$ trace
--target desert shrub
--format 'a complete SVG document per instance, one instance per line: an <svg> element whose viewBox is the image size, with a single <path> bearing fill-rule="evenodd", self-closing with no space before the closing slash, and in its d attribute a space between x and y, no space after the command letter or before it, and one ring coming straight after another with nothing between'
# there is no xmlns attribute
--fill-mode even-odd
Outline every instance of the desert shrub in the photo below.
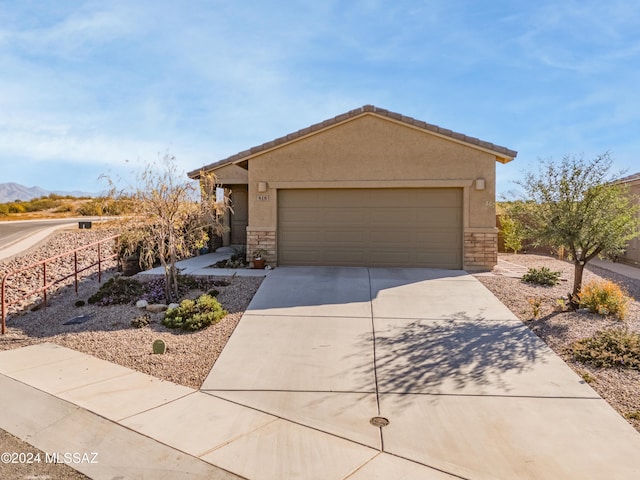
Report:
<svg viewBox="0 0 640 480"><path fill-rule="evenodd" d="M595 280L587 283L583 286L579 295L579 302L581 307L589 309L592 313L597 313L601 315L615 315L622 320L625 316L627 307L629 300L622 288L613 282L608 280L596 281Z"/></svg>
<svg viewBox="0 0 640 480"><path fill-rule="evenodd" d="M23 204L27 212L32 212L48 210L55 208L60 205L61 201L51 198L45 197L41 197L23 203Z"/></svg>
<svg viewBox="0 0 640 480"><path fill-rule="evenodd" d="M616 328L599 332L594 336L576 341L572 346L572 352L574 359L598 367L619 367L640 370L640 334L636 332L631 332L627 329Z"/></svg>
<svg viewBox="0 0 640 480"><path fill-rule="evenodd" d="M246 258L234 254L231 258L224 260L219 261L214 264L215 268L229 268L234 269L239 268L243 268L247 266Z"/></svg>
<svg viewBox="0 0 640 480"><path fill-rule="evenodd" d="M100 289L88 299L88 304L95 304L104 306L108 305L123 304L129 303L139 298L143 291L143 286L138 280L129 278L119 277L112 277L100 287Z"/></svg>
<svg viewBox="0 0 640 480"><path fill-rule="evenodd" d="M528 283L532 283L540 285L546 285L553 286L558 283L561 272L555 272L546 267L542 267L538 269L534 268L529 268L526 274L523 275L522 280L523 281Z"/></svg>
<svg viewBox="0 0 640 480"><path fill-rule="evenodd" d="M597 378L587 371L585 371L580 373L581 378L587 383L589 384L593 384L597 382Z"/></svg>
<svg viewBox="0 0 640 480"><path fill-rule="evenodd" d="M74 211L74 209L73 205L67 203L59 206L55 209L55 212L60 213L70 212Z"/></svg>
<svg viewBox="0 0 640 480"><path fill-rule="evenodd" d="M628 419L640 421L640 410L634 410L636 411L632 411L625 413L624 417Z"/></svg>
<svg viewBox="0 0 640 480"><path fill-rule="evenodd" d="M131 200L127 198L116 199L105 197L96 197L83 202L77 209L78 214L85 216L96 216L105 215L112 216L123 215L131 212Z"/></svg>
<svg viewBox="0 0 640 480"><path fill-rule="evenodd" d="M540 316L543 299L539 297L535 297L533 298L527 298L528 302L531 307L532 311L532 315L534 319L536 319Z"/></svg>
<svg viewBox="0 0 640 480"><path fill-rule="evenodd" d="M247 266L246 255L246 247L240 247L238 248L234 248L233 251L234 252L229 259L222 260L215 263L213 267L220 268L242 268Z"/></svg>
<svg viewBox="0 0 640 480"><path fill-rule="evenodd" d="M500 226L503 236L505 248L511 250L516 253L521 250L525 235L525 230L522 224L516 219L508 215L504 215L500 217Z"/></svg>
<svg viewBox="0 0 640 480"><path fill-rule="evenodd" d="M88 216L98 216L104 214L102 206L98 199L93 199L84 203L78 207L77 212L79 215Z"/></svg>
<svg viewBox="0 0 640 480"><path fill-rule="evenodd" d="M167 328L180 328L184 330L193 331L202 329L212 324L216 323L225 316L228 312L224 310L221 304L214 297L205 294L200 296L197 300L186 299L181 302L177 308L172 308L166 311L163 323Z"/></svg>
<svg viewBox="0 0 640 480"><path fill-rule="evenodd" d="M8 213L24 213L27 211L25 206L20 202L13 202L8 204L7 205Z"/></svg>
<svg viewBox="0 0 640 480"><path fill-rule="evenodd" d="M151 322L151 318L149 314L144 314L134 318L131 322L131 325L135 328L142 328L149 325Z"/></svg>

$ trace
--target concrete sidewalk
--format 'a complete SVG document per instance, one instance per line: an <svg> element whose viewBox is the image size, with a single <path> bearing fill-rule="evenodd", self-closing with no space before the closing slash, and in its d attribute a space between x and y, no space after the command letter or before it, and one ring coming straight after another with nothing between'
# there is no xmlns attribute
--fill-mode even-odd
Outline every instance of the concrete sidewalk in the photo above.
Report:
<svg viewBox="0 0 640 480"><path fill-rule="evenodd" d="M176 385L49 343L0 352L0 384L3 394L0 427L47 452L98 453L97 462L71 465L92 478L210 478L359 480L380 479L592 479L635 478L640 470L640 435L472 276L464 272L443 270L295 267L274 269L266 278L200 391ZM386 426L373 425L379 416L389 420Z"/></svg>
<svg viewBox="0 0 640 480"><path fill-rule="evenodd" d="M0 427L45 452L50 458L40 458L42 462L53 460L57 454L62 462L69 453L68 465L94 479L140 479L144 478L165 479L203 479L228 480L240 478L194 456L142 434L126 425L127 420L139 414L168 403L200 394L192 389L160 380L60 346L46 343L0 352L0 390L2 394L2 407L0 411ZM166 417L162 423L170 426L179 419Z"/></svg>
<svg viewBox="0 0 640 480"><path fill-rule="evenodd" d="M620 263L616 263L609 261L595 258L587 265L587 269L591 265L605 269L628 277L636 280L640 280L640 268L630 265Z"/></svg>

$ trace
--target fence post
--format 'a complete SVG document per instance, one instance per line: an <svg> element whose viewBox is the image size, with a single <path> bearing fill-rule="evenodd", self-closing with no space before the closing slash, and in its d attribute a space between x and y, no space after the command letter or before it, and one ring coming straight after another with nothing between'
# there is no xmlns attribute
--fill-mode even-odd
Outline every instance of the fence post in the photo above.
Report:
<svg viewBox="0 0 640 480"><path fill-rule="evenodd" d="M78 293L78 273L77 254L77 250L75 250L74 253L74 276L75 290L76 296Z"/></svg>
<svg viewBox="0 0 640 480"><path fill-rule="evenodd" d="M47 305L47 292L46 285L47 287L46 276L46 262L47 261L43 262L43 285L44 307L48 306Z"/></svg>
<svg viewBox="0 0 640 480"><path fill-rule="evenodd" d="M6 309L5 286L6 280L8 275L5 275L2 280L1 286L0 289L1 287L2 304L1 308L2 312L1 327L1 334L4 335L6 331Z"/></svg>

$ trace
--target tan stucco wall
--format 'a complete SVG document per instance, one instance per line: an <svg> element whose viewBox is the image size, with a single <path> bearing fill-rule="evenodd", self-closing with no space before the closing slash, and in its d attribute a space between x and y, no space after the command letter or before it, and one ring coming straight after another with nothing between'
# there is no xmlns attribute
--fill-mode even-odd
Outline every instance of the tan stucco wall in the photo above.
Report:
<svg viewBox="0 0 640 480"><path fill-rule="evenodd" d="M391 120L373 115L365 115L281 147L258 155L249 160L249 228L277 228L277 188L314 188L449 187L463 187L465 200L464 228L495 230L495 155ZM474 181L479 178L485 179L485 190L476 190ZM267 192L258 193L258 182L267 182Z"/></svg>
<svg viewBox="0 0 640 480"><path fill-rule="evenodd" d="M233 164L229 164L215 170L216 183L221 184L227 185L240 184L248 184L248 172L247 170Z"/></svg>
<svg viewBox="0 0 640 480"><path fill-rule="evenodd" d="M629 242L626 252L620 258L622 261L636 265L640 265L640 237L636 237ZM636 180L628 184L631 195L634 195L640 202L640 180ZM640 211L638 215L640 218Z"/></svg>

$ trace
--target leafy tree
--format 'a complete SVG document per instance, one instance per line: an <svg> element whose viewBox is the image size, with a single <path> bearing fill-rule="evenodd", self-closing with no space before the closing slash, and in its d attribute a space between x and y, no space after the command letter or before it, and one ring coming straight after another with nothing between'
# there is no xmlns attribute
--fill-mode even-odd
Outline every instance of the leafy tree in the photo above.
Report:
<svg viewBox="0 0 640 480"><path fill-rule="evenodd" d="M612 162L609 154L605 153L589 161L582 157L566 156L558 163L548 160L541 160L539 168L526 174L522 180L515 182L525 190L525 201L513 203L510 214L519 218L526 227L526 236L537 244L558 248L563 246L570 254L575 267L573 288L569 296L571 307L578 308L578 298L582 285L583 271L586 264L600 254L616 255L624 251L629 240L638 235L637 202L630 194L626 186L615 182L615 176L610 173Z"/></svg>
<svg viewBox="0 0 640 480"><path fill-rule="evenodd" d="M226 201L216 202L215 176L202 172L199 184L189 181L178 174L174 156L166 154L159 161L147 165L144 171L138 175L138 186L133 194L124 195L131 201L133 212L127 219L122 237L123 253L128 255L139 254L141 267L149 268L158 260L164 269L165 281L165 297L168 304L178 299L178 271L176 266L177 261L190 255L194 249L201 248L208 241L207 229L220 235L224 230L220 216L228 209Z"/></svg>

